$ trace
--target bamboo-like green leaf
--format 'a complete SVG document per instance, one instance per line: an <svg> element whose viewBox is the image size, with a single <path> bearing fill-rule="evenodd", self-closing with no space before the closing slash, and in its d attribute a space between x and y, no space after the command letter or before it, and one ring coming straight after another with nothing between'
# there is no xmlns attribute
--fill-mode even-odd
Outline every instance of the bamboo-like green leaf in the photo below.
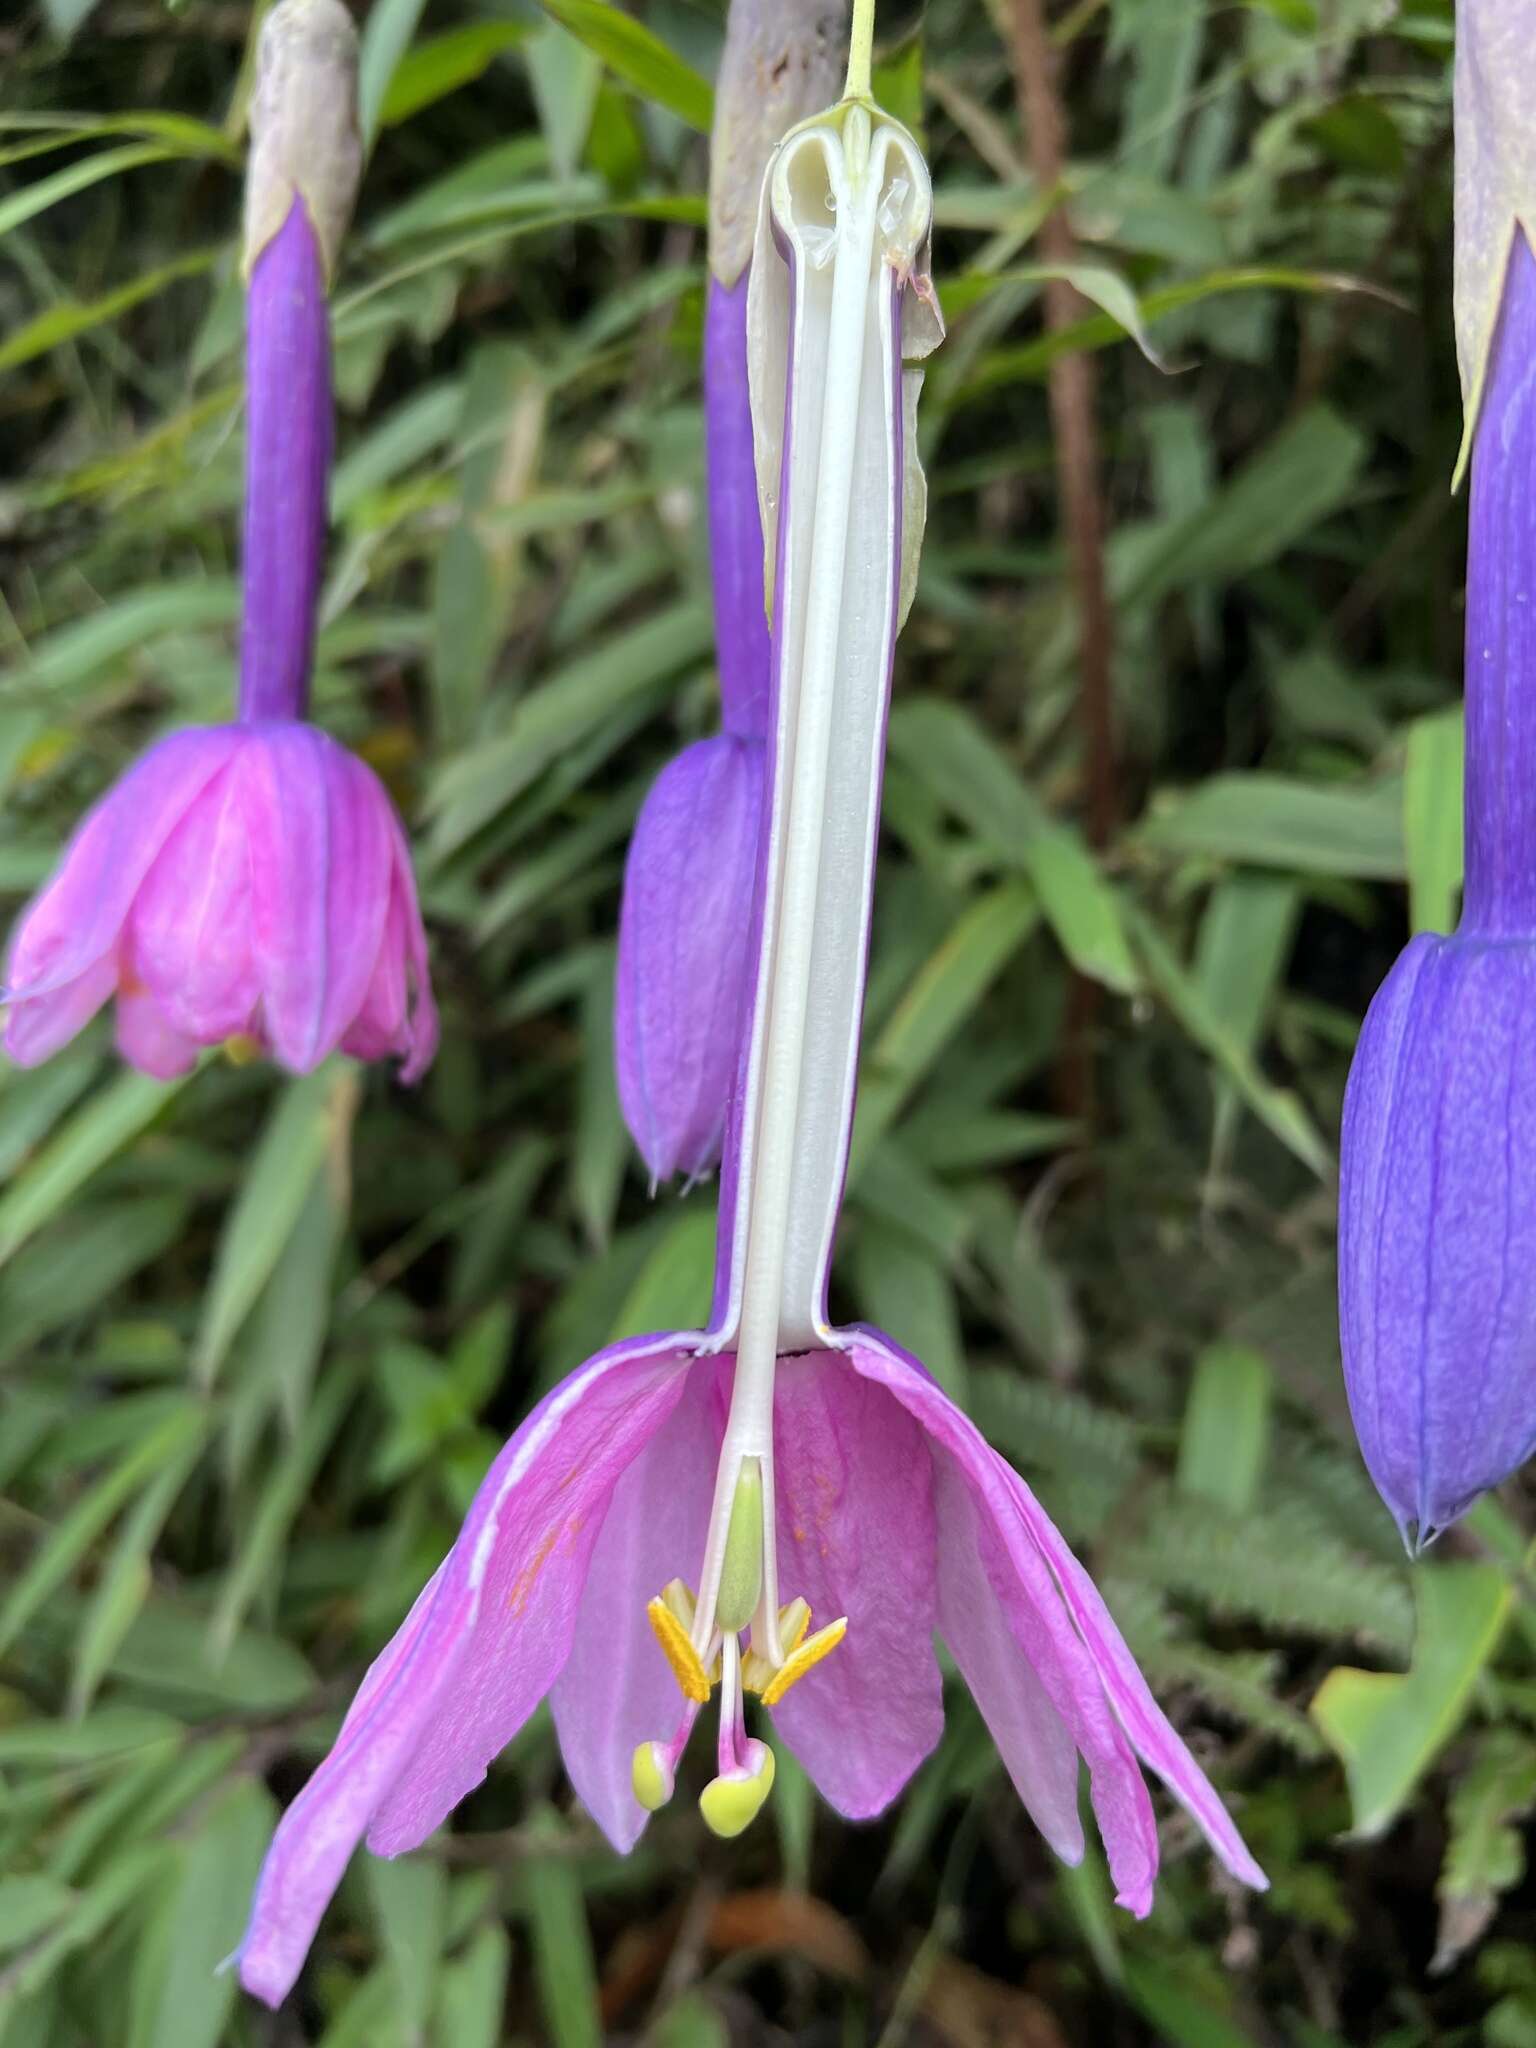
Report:
<svg viewBox="0 0 1536 2048"><path fill-rule="evenodd" d="M1216 1503L1235 1515L1245 1514L1256 1504L1268 1442L1271 1378L1265 1359L1255 1351L1231 1343L1208 1346L1197 1359L1181 1431L1177 1481L1183 1492Z"/></svg>
<svg viewBox="0 0 1536 2048"><path fill-rule="evenodd" d="M1462 807L1464 723L1460 709L1454 709L1417 718L1408 728L1403 778L1403 829L1413 930L1449 933L1454 927L1463 866Z"/></svg>
<svg viewBox="0 0 1536 2048"><path fill-rule="evenodd" d="M709 85L650 30L606 0L539 0L547 13L592 50L618 77L644 97L669 110L700 133L708 133L713 115L713 95Z"/></svg>
<svg viewBox="0 0 1536 2048"><path fill-rule="evenodd" d="M1420 1565L1415 1577L1418 1619L1411 1666L1406 1674L1338 1667L1329 1673L1312 1702L1310 1713L1343 1763L1350 1790L1354 1834L1369 1839L1390 1828L1420 1779L1459 1725L1477 1680L1496 1647L1511 1608L1513 1591L1503 1573L1492 1566L1450 1562Z"/></svg>
<svg viewBox="0 0 1536 2048"><path fill-rule="evenodd" d="M95 153L47 177L27 184L0 201L0 238L6 235L54 205L106 179L150 164L164 162L175 153L168 148L147 144L135 144Z"/></svg>
<svg viewBox="0 0 1536 2048"><path fill-rule="evenodd" d="M500 55L527 39L528 28L520 22L489 21L472 23L437 35L409 49L393 70L379 110L377 123L384 127L397 125L482 76Z"/></svg>
<svg viewBox="0 0 1536 2048"><path fill-rule="evenodd" d="M1018 884L1004 884L977 900L962 916L944 943L925 965L890 1019L863 1056L863 1077L853 1135L850 1168L851 1180L949 1040L1039 920L1033 892Z"/></svg>
<svg viewBox="0 0 1536 2048"><path fill-rule="evenodd" d="M258 1299L298 1221L315 1176L327 1158L343 1161L360 1084L349 1063L336 1059L312 1074L287 1084L270 1119L222 1231L202 1311L194 1352L196 1373L206 1385L216 1376L234 1339Z"/></svg>
<svg viewBox="0 0 1536 2048"><path fill-rule="evenodd" d="M523 1898L528 1921L540 2007L554 2048L602 2048L597 1981L581 1885L576 1869L567 1858L531 1855L524 1869ZM551 1813L536 1816L531 1828L555 1841L560 1828Z"/></svg>
<svg viewBox="0 0 1536 2048"><path fill-rule="evenodd" d="M40 1229L57 1215L86 1183L160 1116L184 1082L160 1082L134 1072L124 1072L76 1112L46 1147L21 1172L0 1199L0 1264L7 1260Z"/></svg>

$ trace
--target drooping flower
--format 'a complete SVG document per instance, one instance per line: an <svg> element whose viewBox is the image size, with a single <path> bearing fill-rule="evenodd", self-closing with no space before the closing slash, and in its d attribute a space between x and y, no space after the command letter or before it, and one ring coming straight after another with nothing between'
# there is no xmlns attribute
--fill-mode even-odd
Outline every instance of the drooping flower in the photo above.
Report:
<svg viewBox="0 0 1536 2048"><path fill-rule="evenodd" d="M45 1060L116 996L118 1048L131 1063L160 1078L189 1071L201 1048L241 1036L293 1071L307 1071L338 1047L364 1058L399 1057L406 1080L429 1065L438 1035L409 851L389 798L371 769L305 720L323 555L332 422L327 279L356 188L360 157L355 121L356 34L341 0L282 0L263 28L246 211L248 287L246 503L238 723L179 731L158 742L80 823L55 875L19 920L10 944L0 998L8 1007L4 1049L22 1065Z"/></svg>
<svg viewBox="0 0 1536 2048"><path fill-rule="evenodd" d="M927 275L929 174L909 135L873 107L851 64L852 96L788 134L768 169L752 285L758 474L771 498L775 600L767 827L752 922L753 995L727 1131L714 1306L708 1330L636 1338L587 1361L539 1406L493 1465L454 1548L364 1682L332 1750L281 1823L260 1882L239 1964L246 1987L274 2005L286 1994L354 1845L390 1856L418 1845L469 1791L546 1693L575 1789L621 1851L668 1798L698 1714L719 1688L717 1767L699 1802L713 1831L734 1836L758 1813L774 1779L774 1751L747 1728L745 1698L754 1693L830 1804L853 1819L882 1811L939 1739L943 1720L936 1630L961 1666L1027 1808L1059 1854L1079 1858L1078 1761L1085 1758L1119 1899L1136 1914L1149 1910L1159 1852L1139 1758L1162 1776L1239 1879L1265 1883L1204 1776L1153 1701L1103 1603L1028 1489L918 1364L878 1331L830 1324L826 1292L851 1130L887 706L898 621L920 534L921 493L907 416L915 390L902 353L930 347L940 333Z"/></svg>
<svg viewBox="0 0 1536 2048"><path fill-rule="evenodd" d="M1536 1450L1536 634L1536 261L1528 231L1510 224L1505 280L1486 375L1473 373L1479 413L1472 451L1466 642L1465 892L1462 919L1453 937L1421 934L1411 941L1374 998L1361 1033L1346 1097L1341 1155L1340 1298L1343 1357L1355 1426L1369 1470L1411 1547L1421 1548ZM1479 60L1479 25L1500 10L1479 5L1461 16L1459 69ZM1458 95L1458 148L1468 100Z"/></svg>
<svg viewBox="0 0 1536 2048"><path fill-rule="evenodd" d="M751 983L751 910L761 824L771 661L763 581L764 550L755 482L746 336L748 273L763 166L785 130L830 99L836 88L838 55L823 0L736 0L729 13L712 136L709 247L703 370L709 540L723 732L691 746L663 770L642 808L629 849L620 918L615 1010L615 1056L621 1109L654 1182L703 1176L718 1164Z"/></svg>

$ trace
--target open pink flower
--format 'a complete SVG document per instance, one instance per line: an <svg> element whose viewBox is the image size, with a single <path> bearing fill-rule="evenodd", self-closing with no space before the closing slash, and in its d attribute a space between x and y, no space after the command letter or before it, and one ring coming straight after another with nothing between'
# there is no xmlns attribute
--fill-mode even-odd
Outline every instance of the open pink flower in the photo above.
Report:
<svg viewBox="0 0 1536 2048"><path fill-rule="evenodd" d="M1121 1905L1146 1914L1158 1865L1157 1827L1137 1758L1162 1778L1240 1880L1265 1883L1214 1792L1156 1704L1098 1594L1029 1490L915 1361L871 1329L838 1332L838 1346L780 1360L775 1389L776 1578L820 1616L848 1622L807 1636L771 1678L728 1630L714 1632L721 1693L717 1827L757 1809L768 1752L744 1732L743 1689L760 1690L780 1734L832 1806L853 1820L880 1813L937 1743L944 1723L934 1632L944 1640L985 1716L1022 1801L1056 1853L1076 1863L1084 1849L1077 1797L1079 1757L1088 1763L1093 1801ZM591 1360L545 1399L496 1460L449 1555L363 1683L331 1752L282 1821L263 1873L240 1963L243 1984L272 2005L285 1997L356 1842L388 1857L417 1847L477 1784L544 1695L550 1694L565 1763L578 1793L618 1850L632 1848L648 1818L635 1787L659 1804L700 1707L697 1685L654 1596L705 1551L734 1361L677 1334L623 1343ZM652 1631L672 1641L676 1678Z"/></svg>
<svg viewBox="0 0 1536 2048"><path fill-rule="evenodd" d="M764 189L788 191L787 280L763 231L751 289L770 293L760 324L771 345L783 318L815 368L806 415L796 415L788 349L768 354L764 407L783 406L786 502L779 525L764 843L748 920L750 996L726 1121L714 1307L709 1330L632 1339L588 1361L546 1398L491 1467L453 1549L365 1679L330 1753L279 1825L239 1957L243 1984L270 2004L284 1998L357 1841L388 1857L419 1845L472 1789L547 1693L572 1784L617 1849L628 1850L673 1789L699 1711L719 1692L716 1768L699 1805L717 1835L738 1834L769 1796L775 1754L745 1719L752 1692L832 1807L855 1821L881 1812L939 1740L943 1715L936 1635L949 1646L1027 1809L1059 1855L1084 1853L1076 1790L1083 1759L1119 1900L1138 1915L1151 1907L1159 1843L1141 1763L1163 1778L1240 1881L1265 1884L1214 1791L1155 1704L1103 1602L1026 1486L920 1366L875 1329L832 1326L826 1296L853 1116L886 710L904 577L903 517L921 495L907 464L901 318L910 292L925 315L928 173L909 136L857 98L785 138Z"/></svg>
<svg viewBox="0 0 1536 2048"><path fill-rule="evenodd" d="M115 995L119 1049L134 1065L163 1079L189 1070L202 1047L247 1035L292 1071L308 1071L339 1046L365 1059L398 1056L405 1080L416 1079L431 1060L438 1034L408 849L388 796L371 770L326 734L298 720L182 730L154 747L81 822L54 878L29 908L13 936L5 976L5 1051L23 1066L46 1060Z"/></svg>

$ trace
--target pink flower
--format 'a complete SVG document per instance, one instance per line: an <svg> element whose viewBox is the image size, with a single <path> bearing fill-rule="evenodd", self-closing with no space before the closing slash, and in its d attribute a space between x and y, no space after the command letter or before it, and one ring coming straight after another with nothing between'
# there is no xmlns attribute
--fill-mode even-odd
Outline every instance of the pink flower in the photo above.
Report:
<svg viewBox="0 0 1536 2048"><path fill-rule="evenodd" d="M408 850L390 800L372 771L326 734L302 722L285 721L182 730L154 747L81 822L54 877L25 913L12 939L4 981L5 1049L18 1064L35 1065L52 1055L115 995L119 1049L134 1065L163 1079L189 1070L202 1047L249 1035L286 1068L307 1072L338 1047L362 1058L399 1057L406 1081L422 1074L436 1049L437 1025Z"/></svg>
<svg viewBox="0 0 1536 2048"><path fill-rule="evenodd" d="M744 1733L743 1687L762 1689L778 1732L833 1807L853 1820L880 1813L938 1742L944 1718L934 1632L944 1639L984 1715L1021 1800L1056 1853L1075 1864L1084 1846L1076 1793L1081 1756L1121 1905L1147 1913L1159 1860L1156 1823L1137 1759L1163 1779L1237 1878L1261 1888L1265 1881L1206 1779L1153 1700L1103 1602L1030 1491L917 1363L872 1329L838 1332L838 1346L779 1360L774 1397L775 1577L832 1628L810 1632L773 1678L718 1627L699 1662L721 1664L718 1776L703 1797L721 1832L761 1804L768 1752ZM700 1707L677 1636L656 1612L658 1587L686 1614L691 1602L673 1583L705 1553L735 1361L708 1353L708 1339L673 1334L623 1343L589 1361L546 1398L506 1447L481 1487L456 1544L362 1685L332 1750L282 1821L261 1879L240 1961L242 1983L274 2006L286 1995L355 1844L389 1857L419 1846L473 1788L547 1693L572 1784L617 1849L631 1849L648 1819L636 1786L659 1805ZM652 1631L672 1642L676 1678ZM805 1625L791 1603L786 1628Z"/></svg>
<svg viewBox="0 0 1536 2048"><path fill-rule="evenodd" d="M360 158L352 99L357 37L341 0L287 0L267 17L253 117L256 142L248 204L247 435L244 578L238 724L178 732L154 747L79 825L56 875L29 907L12 936L0 1001L9 1007L4 1049L23 1066L45 1061L116 994L118 1047L135 1066L162 1079L190 1070L200 1048L247 1036L288 1069L307 1072L338 1047L365 1059L398 1056L407 1082L424 1073L437 1046L437 1020L408 848L388 796L370 769L305 719L323 558L332 419L327 264L351 205Z"/></svg>
<svg viewBox="0 0 1536 2048"><path fill-rule="evenodd" d="M357 1841L388 1857L417 1846L444 1820L548 1693L570 1780L615 1847L626 1851L668 1798L697 1715L719 1690L717 1766L699 1804L716 1834L740 1833L770 1793L775 1754L746 1728L745 1695L754 1691L829 1803L853 1820L881 1812L939 1740L943 1708L934 1634L948 1643L1028 1810L1059 1855L1079 1858L1078 1765L1085 1759L1119 1900L1137 1915L1150 1910L1159 1842L1138 1759L1162 1777L1239 1880L1265 1884L1217 1797L1153 1700L1098 1594L1022 1481L920 1367L879 1332L830 1324L827 1285L850 1150L891 657L914 560L921 482L910 466L902 315L914 312L917 345L937 339L925 254L932 188L912 138L856 96L788 135L768 168L750 291L760 294L753 413L781 424L783 459L758 465L784 487L775 533L776 589L762 840L745 925L748 996L725 1113L715 1297L709 1330L629 1340L585 1363L541 1404L490 1469L454 1547L361 1687L333 1748L278 1827L239 1958L243 1984L272 2005L284 1998ZM669 858L676 888L699 899L714 876L679 826Z"/></svg>

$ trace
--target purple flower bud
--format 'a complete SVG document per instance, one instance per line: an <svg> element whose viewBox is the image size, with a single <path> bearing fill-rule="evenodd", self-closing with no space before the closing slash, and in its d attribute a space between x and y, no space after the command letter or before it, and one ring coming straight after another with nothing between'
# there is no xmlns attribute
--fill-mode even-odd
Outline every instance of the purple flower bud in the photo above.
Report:
<svg viewBox="0 0 1536 2048"><path fill-rule="evenodd" d="M615 1014L615 1045L620 1101L627 1122L655 1182L681 1173L692 1179L712 1170L720 1155L727 1104L735 1074L749 979L754 880L762 805L764 750L760 742L723 735L691 746L661 773L642 808L630 846L621 915Z"/></svg>
<svg viewBox="0 0 1536 2048"><path fill-rule="evenodd" d="M726 732L761 741L766 737L771 674L771 656L764 588L764 552L757 491L747 360L746 317L748 282L745 273L729 289L711 278L707 286L704 375L710 552L723 722Z"/></svg>
<svg viewBox="0 0 1536 2048"><path fill-rule="evenodd" d="M1355 1426L1372 1476L1410 1544L1421 1547L1527 1459L1536 1443L1536 633L1536 257L1520 232L1509 265L1473 447L1466 642L1466 886L1462 924L1451 939L1422 934L1410 944L1370 1006L1354 1061L1345 1103L1341 1165L1340 1292L1343 1356Z"/></svg>

